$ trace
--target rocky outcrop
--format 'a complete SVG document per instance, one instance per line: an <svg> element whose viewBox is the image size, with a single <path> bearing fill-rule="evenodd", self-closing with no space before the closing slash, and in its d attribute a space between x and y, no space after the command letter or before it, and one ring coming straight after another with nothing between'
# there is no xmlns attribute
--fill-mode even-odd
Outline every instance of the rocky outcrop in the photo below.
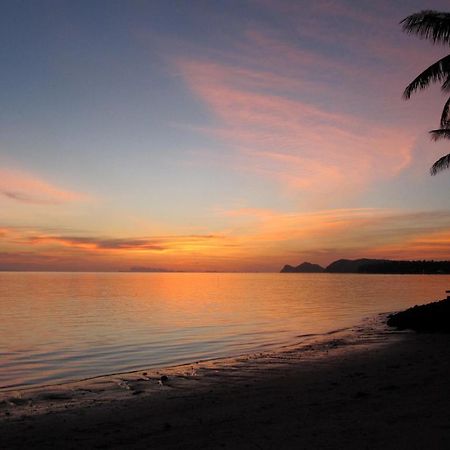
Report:
<svg viewBox="0 0 450 450"><path fill-rule="evenodd" d="M286 265L281 269L281 273L322 273L324 270L324 268L317 264L313 264L308 262L303 262L303 263L297 266Z"/></svg>
<svg viewBox="0 0 450 450"><path fill-rule="evenodd" d="M388 325L402 330L405 329L409 329L421 332L441 332L450 333L450 299L446 299L444 300L424 305L416 306L395 314L390 315L387 321Z"/></svg>

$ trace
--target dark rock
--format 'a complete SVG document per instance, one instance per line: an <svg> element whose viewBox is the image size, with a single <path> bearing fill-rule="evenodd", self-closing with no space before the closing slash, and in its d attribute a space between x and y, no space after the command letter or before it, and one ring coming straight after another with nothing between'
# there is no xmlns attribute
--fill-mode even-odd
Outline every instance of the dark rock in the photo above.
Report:
<svg viewBox="0 0 450 450"><path fill-rule="evenodd" d="M435 302L429 304L417 306L417 305L402 312L392 314L388 317L387 324L390 326L395 327L401 330L408 329L414 330L418 332L450 332L450 299L446 299L441 301Z"/></svg>
<svg viewBox="0 0 450 450"><path fill-rule="evenodd" d="M324 268L317 264L313 264L308 262L303 262L303 263L295 267L290 265L286 265L281 269L281 273L322 273L324 270Z"/></svg>
<svg viewBox="0 0 450 450"><path fill-rule="evenodd" d="M295 273L296 271L294 266L289 265L286 265L281 269L280 273Z"/></svg>

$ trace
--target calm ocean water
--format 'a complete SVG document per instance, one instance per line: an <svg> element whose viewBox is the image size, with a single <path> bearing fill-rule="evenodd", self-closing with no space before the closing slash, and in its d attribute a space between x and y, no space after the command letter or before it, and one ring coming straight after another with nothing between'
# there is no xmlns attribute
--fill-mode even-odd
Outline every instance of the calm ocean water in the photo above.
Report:
<svg viewBox="0 0 450 450"><path fill-rule="evenodd" d="M450 276L295 274L90 273L4 273L0 274L0 389L60 382L111 373L186 363L201 359L235 355L302 341L301 335L326 332L351 326L374 314L402 309L412 305L442 298L450 285Z"/></svg>

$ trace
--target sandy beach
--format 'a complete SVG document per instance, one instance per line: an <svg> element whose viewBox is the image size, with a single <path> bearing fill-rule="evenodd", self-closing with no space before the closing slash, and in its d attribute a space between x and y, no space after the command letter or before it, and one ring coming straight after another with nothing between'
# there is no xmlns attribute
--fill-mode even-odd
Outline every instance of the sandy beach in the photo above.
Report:
<svg viewBox="0 0 450 450"><path fill-rule="evenodd" d="M393 332L381 325L382 317L370 323L274 352L254 354L236 358L202 362L171 368L108 376L61 385L0 393L0 449L32 448L153 448L170 449L193 448L265 449L278 448L397 448L447 448L450 444L450 386L449 335L402 333Z"/></svg>

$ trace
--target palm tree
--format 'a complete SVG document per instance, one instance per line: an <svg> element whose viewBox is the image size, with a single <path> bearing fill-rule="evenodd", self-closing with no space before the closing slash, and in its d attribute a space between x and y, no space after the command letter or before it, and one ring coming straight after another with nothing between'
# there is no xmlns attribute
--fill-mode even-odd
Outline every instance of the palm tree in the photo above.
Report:
<svg viewBox="0 0 450 450"><path fill-rule="evenodd" d="M425 10L409 16L401 21L403 31L416 34L425 39L429 39L436 44L441 44L450 45L450 13L441 12L429 10ZM441 90L446 93L450 92L450 54L433 64L416 77L406 88L403 94L403 98L407 100L415 91L427 88L431 83L436 82L441 83ZM430 131L431 136L433 140L438 140L444 138L450 139L450 96L445 104L441 115L440 128ZM447 154L434 163L430 170L432 175L450 167L450 154Z"/></svg>

